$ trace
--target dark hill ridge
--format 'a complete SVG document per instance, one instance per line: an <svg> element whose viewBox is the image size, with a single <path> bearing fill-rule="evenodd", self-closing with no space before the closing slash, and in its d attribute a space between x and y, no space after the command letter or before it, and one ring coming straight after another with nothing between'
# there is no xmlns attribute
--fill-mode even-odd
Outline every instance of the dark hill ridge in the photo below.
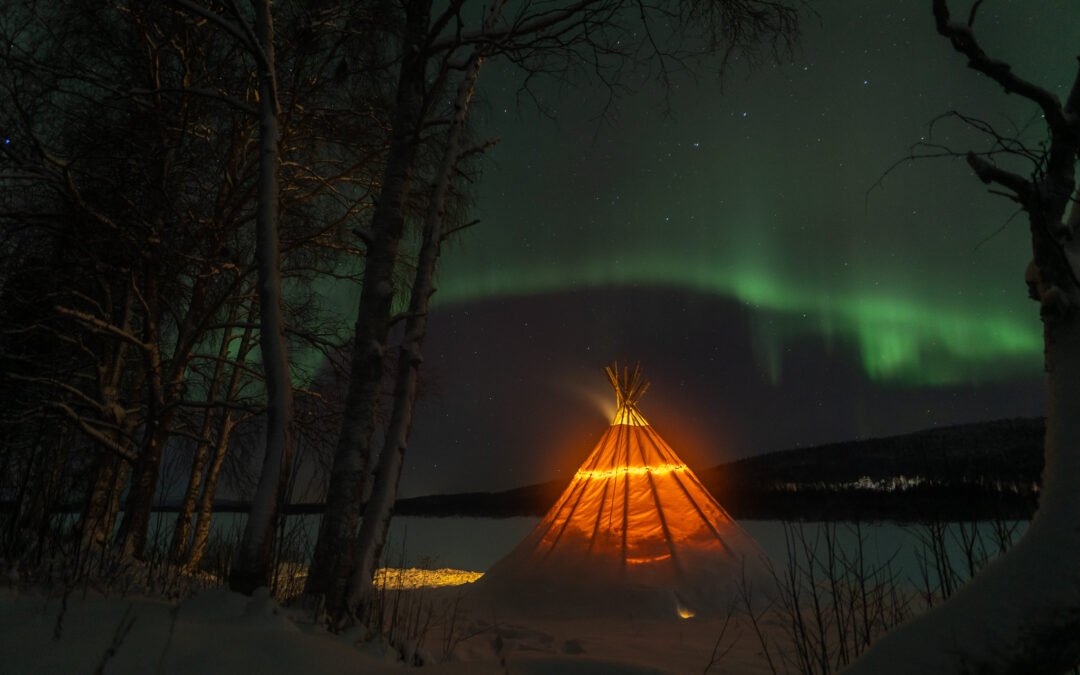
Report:
<svg viewBox="0 0 1080 675"><path fill-rule="evenodd" d="M921 476L931 481L948 483L1013 482L1029 483L1039 480L1043 462L1042 449L1044 423L1041 418L1005 420L937 428L892 437L835 443L808 448L780 451L737 461L702 471L702 480L711 486L722 488L728 475L744 479L800 483L849 483L864 477L881 480L902 475L909 477Z"/></svg>
<svg viewBox="0 0 1080 675"><path fill-rule="evenodd" d="M736 519L852 519L908 521L934 519L1028 518L1035 507L1042 464L1043 422L1042 418L1003 420L931 429L893 437L853 441L776 452L741 460L697 472L703 483ZM565 481L554 481L501 492L425 496L399 500L396 511L399 515L503 517L544 514L565 487Z"/></svg>

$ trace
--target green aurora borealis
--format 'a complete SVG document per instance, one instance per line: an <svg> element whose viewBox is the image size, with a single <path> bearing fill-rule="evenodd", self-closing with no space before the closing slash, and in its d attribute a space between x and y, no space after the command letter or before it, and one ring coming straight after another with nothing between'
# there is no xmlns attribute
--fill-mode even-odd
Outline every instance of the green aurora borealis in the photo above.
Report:
<svg viewBox="0 0 1080 675"><path fill-rule="evenodd" d="M446 252L437 302L445 306L481 299L604 287L672 287L733 298L752 310L753 338L761 368L776 382L782 379L780 354L792 340L810 338L855 349L866 375L875 380L910 385L956 384L999 379L1039 369L1042 341L1036 306L1026 298L1022 272L1030 256L1025 220L1009 201L987 194L961 160L941 159L902 164L871 191L878 177L928 131L929 121L950 109L971 113L1007 129L1011 123L1037 142L1042 130L1031 119L1031 109L983 80L934 32L929 2L906 0L814 2L820 18L807 20L803 39L790 64L729 71L722 86L711 76L679 80L666 115L662 92L647 84L622 102L613 120L597 123L601 94L583 97L579 90L541 92L556 121L513 105L514 84L507 73L487 72L485 126L502 139L486 164L476 211L482 223ZM1057 90L1070 83L1080 22L1076 2L987 2L976 26L985 45L1032 79ZM964 131L955 121L941 121L933 139L961 150L987 148L987 141Z"/></svg>
<svg viewBox="0 0 1080 675"><path fill-rule="evenodd" d="M1011 374L1014 368L1036 368L1042 345L1038 322L1030 316L1014 317L982 307L954 309L911 294L840 289L836 294L800 288L798 282L787 282L757 270L714 271L704 265L695 268L646 259L639 263L610 268L598 265L577 269L565 267L553 272L530 274L518 270L505 280L491 279L489 285L450 287L469 298L501 294L528 294L566 289L568 283L576 287L629 286L670 286L731 297L756 310L755 343L761 353L762 365L775 383L780 380L779 354L788 340L816 334L826 341L849 340L857 345L865 371L873 379L891 380L915 384L943 384L978 379L988 363L997 365L981 379Z"/></svg>

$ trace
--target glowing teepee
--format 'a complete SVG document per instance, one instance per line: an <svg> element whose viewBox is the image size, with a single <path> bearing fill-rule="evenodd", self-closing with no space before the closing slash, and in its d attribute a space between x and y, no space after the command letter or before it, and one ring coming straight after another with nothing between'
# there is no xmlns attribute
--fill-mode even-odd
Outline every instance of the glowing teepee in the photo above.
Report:
<svg viewBox="0 0 1080 675"><path fill-rule="evenodd" d="M762 555L760 549L704 487L692 471L646 421L636 405L649 386L641 377L640 367L619 371L617 364L605 370L617 394L618 407L612 423L549 512L526 539L488 573L486 583L508 589L514 584L549 590L555 587L576 587L579 596L603 589L643 590L658 598L657 591L677 601L680 613L710 609L723 600L748 566L756 570Z"/></svg>

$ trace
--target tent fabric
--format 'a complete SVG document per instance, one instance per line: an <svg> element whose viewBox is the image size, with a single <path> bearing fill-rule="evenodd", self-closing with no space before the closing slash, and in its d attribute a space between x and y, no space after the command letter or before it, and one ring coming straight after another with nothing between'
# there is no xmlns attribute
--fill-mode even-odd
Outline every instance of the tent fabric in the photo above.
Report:
<svg viewBox="0 0 1080 675"><path fill-rule="evenodd" d="M745 572L745 565L758 569L763 555L759 547L735 522L687 466L635 408L644 387L634 396L632 376L611 375L620 403L612 423L554 505L533 531L486 575L487 585L522 583L545 586L576 586L581 593L617 588L667 593L681 606L693 607L702 612L729 598L731 588Z"/></svg>

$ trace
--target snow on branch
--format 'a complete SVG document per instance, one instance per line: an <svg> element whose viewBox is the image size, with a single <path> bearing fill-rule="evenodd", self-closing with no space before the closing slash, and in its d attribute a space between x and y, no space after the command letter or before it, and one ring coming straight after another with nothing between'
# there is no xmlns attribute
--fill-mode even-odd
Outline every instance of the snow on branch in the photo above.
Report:
<svg viewBox="0 0 1080 675"><path fill-rule="evenodd" d="M71 420L86 434L105 448L130 462L135 463L139 457L129 449L124 447L90 423L102 424L98 421L85 418L68 405L62 402L55 402L51 405L62 412Z"/></svg>
<svg viewBox="0 0 1080 675"><path fill-rule="evenodd" d="M55 306L55 311L61 315L78 320L95 332L115 336L143 350L149 350L152 346L140 340L132 333L88 313L61 306Z"/></svg>

